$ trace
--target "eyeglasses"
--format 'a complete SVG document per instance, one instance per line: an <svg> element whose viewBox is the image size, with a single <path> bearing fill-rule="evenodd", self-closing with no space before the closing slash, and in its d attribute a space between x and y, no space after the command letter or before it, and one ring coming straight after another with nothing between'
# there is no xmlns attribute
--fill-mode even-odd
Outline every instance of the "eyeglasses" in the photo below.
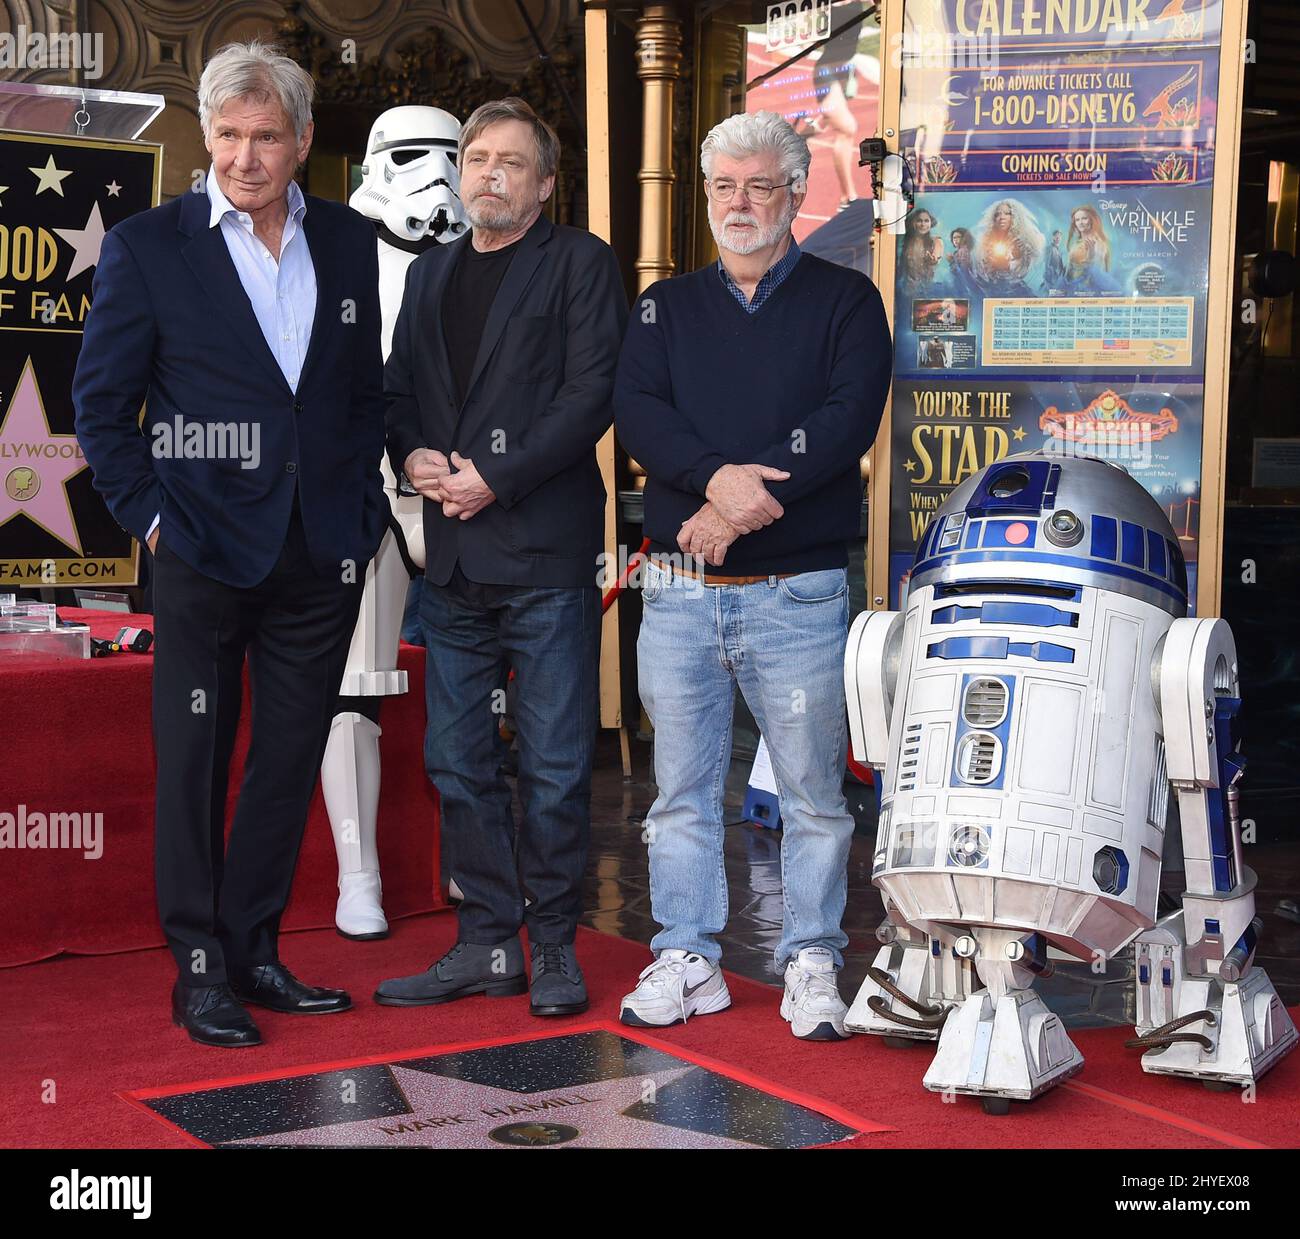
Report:
<svg viewBox="0 0 1300 1239"><path fill-rule="evenodd" d="M795 184L791 181L773 185L763 181L746 181L741 188L749 201L755 204L762 205L769 201L775 190ZM714 200L723 204L730 202L735 194L737 187L735 181L725 180L705 181Z"/></svg>

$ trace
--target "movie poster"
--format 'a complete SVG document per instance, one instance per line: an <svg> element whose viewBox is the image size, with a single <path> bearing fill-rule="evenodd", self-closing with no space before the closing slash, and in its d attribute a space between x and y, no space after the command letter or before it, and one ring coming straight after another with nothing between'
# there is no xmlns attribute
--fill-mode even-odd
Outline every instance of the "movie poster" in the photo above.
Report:
<svg viewBox="0 0 1300 1239"><path fill-rule="evenodd" d="M874 228L869 169L858 165L858 143L875 132L880 84L880 31L871 5L860 0L805 0L799 5L768 5L768 21L746 27L747 48L745 109L749 112L773 111L784 117L807 139L812 157L806 195L793 227L793 236L804 251L871 275Z"/></svg>
<svg viewBox="0 0 1300 1239"><path fill-rule="evenodd" d="M1221 31L1222 0L911 0L904 17L914 18L913 31L920 38L955 35L968 40L997 40L1003 47L1015 51L1061 48L1076 50L1091 48L1118 49L1133 45L1183 45L1218 42Z"/></svg>
<svg viewBox="0 0 1300 1239"><path fill-rule="evenodd" d="M908 95L901 118L905 136L926 130L926 141L961 135L961 146L985 147L998 145L1051 146L1074 143L1084 150L1099 144L1123 148L1181 140L1206 141L1214 124L1218 49L1155 49L1122 53L1099 52L1018 56L1001 47L995 56L982 57L986 62L955 66L944 72L940 92ZM942 133L935 134L932 116L941 108L944 120Z"/></svg>
<svg viewBox="0 0 1300 1239"><path fill-rule="evenodd" d="M155 145L0 132L0 533L0 593L27 587L133 585L137 580L138 544L116 524L92 486L90 473L75 434L71 388L103 236L114 224L159 202L161 149Z"/></svg>
<svg viewBox="0 0 1300 1239"><path fill-rule="evenodd" d="M896 371L904 374L932 368L1000 371L1130 368L1182 375L1202 373L1209 244L1210 186L1116 185L1104 195L1080 189L1017 186L1010 190L943 190L919 193L896 245ZM938 341L950 346L951 356L939 356Z"/></svg>
<svg viewBox="0 0 1300 1239"><path fill-rule="evenodd" d="M1218 0L933 0L904 9L901 151L908 165L914 202L895 240L895 375L891 441L890 606L900 607L917 539L952 487L1002 456L1030 450L1103 456L1128 469L1162 504L1184 549L1193 593L1199 524L1204 366L1221 5Z"/></svg>
<svg viewBox="0 0 1300 1239"><path fill-rule="evenodd" d="M1012 453L1039 450L1058 457L1088 454L1122 466L1150 492L1167 514L1188 562L1189 585L1194 589L1199 529L1201 441L1204 420L1201 383L1117 382L1085 380L1026 382L966 381L955 374L928 380L895 380L893 395L895 478L891 494L891 578L904 583L917 541L951 490L985 466Z"/></svg>

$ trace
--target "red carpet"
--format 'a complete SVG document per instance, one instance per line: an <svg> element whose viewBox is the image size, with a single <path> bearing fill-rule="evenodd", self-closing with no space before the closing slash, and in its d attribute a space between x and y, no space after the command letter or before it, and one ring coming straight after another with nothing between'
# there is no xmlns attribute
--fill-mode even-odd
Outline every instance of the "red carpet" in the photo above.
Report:
<svg viewBox="0 0 1300 1239"><path fill-rule="evenodd" d="M438 1007L411 1010L376 1006L368 998L379 978L423 969L453 941L456 923L449 913L400 920L388 941L352 944L325 930L287 935L282 942L284 961L307 981L348 987L358 1006L346 1015L315 1018L256 1013L267 1043L249 1050L223 1051L195 1045L169 1023L170 959L162 949L91 958L63 958L0 972L0 1086L8 1102L0 1113L0 1146L187 1147L190 1141L116 1095L120 1091L246 1076L275 1070L558 1030L617 1018L617 1004L650 956L644 946L583 929L578 943L593 1002L588 1014L544 1021L528 1015L527 998L472 998ZM790 1092L813 1095L886 1128L835 1147L1052 1147L1199 1148L1300 1146L1300 1053L1292 1054L1260 1083L1253 1105L1233 1093L1211 1093L1196 1084L1143 1074L1135 1052L1123 1050L1124 1029L1087 1030L1071 1034L1088 1061L1075 1080L1004 1118L990 1118L968 1097L946 1104L919 1084L930 1056L926 1050L891 1050L874 1038L859 1037L838 1045L795 1042L778 1014L779 991L731 976L732 1010L652 1033L656 1040L696 1058L714 1060ZM41 1100L45 1081L53 1081L54 1105Z"/></svg>
<svg viewBox="0 0 1300 1239"><path fill-rule="evenodd" d="M121 653L103 659L64 661L35 656L0 658L0 695L6 703L6 728L0 751L0 812L78 813L103 814L102 856L89 860L82 851L50 848L5 850L0 872L0 906L5 910L0 967L24 964L64 952L102 954L162 944L154 893L154 757L151 722L152 656ZM402 863L384 865L384 906L391 917L429 911L442 903L438 888L438 805L423 767L424 701L424 650L403 644L398 665L407 671L412 691L386 700L381 716L383 769L379 813L380 857L402 857ZM337 891L337 862L329 823L318 786L312 804L291 898L282 923L286 929L332 927ZM94 636L111 637L124 625L152 627L152 617L60 608L62 617L88 622ZM231 772L227 826L233 814L250 734L250 710L245 676L245 700Z"/></svg>

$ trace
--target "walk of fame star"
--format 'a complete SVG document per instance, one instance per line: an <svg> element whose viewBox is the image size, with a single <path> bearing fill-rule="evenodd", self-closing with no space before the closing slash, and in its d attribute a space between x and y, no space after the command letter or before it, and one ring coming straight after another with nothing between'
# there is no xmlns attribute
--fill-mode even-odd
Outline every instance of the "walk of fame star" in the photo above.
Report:
<svg viewBox="0 0 1300 1239"><path fill-rule="evenodd" d="M741 1148L804 1147L838 1141L879 1126L864 1121L858 1129L743 1081L600 1027L474 1049L361 1064L220 1087L128 1094L151 1111L205 1143L220 1147L379 1147L504 1148L508 1147Z"/></svg>
<svg viewBox="0 0 1300 1239"><path fill-rule="evenodd" d="M647 1106L645 1116L633 1116L631 1110L647 1096L657 1096L658 1089L700 1068L670 1070L552 1093L532 1094L456 1080L394 1066L389 1070L409 1107L411 1115L400 1120L358 1120L231 1142L231 1145L490 1148L499 1129L529 1121L544 1129L550 1119L566 1119L564 1126L576 1128L577 1134L564 1142L575 1147L619 1147L734 1148L752 1147L745 1141L681 1129L667 1129L653 1117L656 1105ZM547 1142L541 1130L536 1143Z"/></svg>
<svg viewBox="0 0 1300 1239"><path fill-rule="evenodd" d="M0 527L20 513L72 548L79 555L83 554L66 490L66 483L88 465L73 435L53 435L30 358L24 367L7 412L0 425Z"/></svg>

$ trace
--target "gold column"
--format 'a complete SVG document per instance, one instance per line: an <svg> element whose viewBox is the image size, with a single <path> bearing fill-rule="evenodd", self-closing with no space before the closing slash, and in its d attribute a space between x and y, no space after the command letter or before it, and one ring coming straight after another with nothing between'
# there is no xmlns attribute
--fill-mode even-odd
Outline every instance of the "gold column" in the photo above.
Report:
<svg viewBox="0 0 1300 1239"><path fill-rule="evenodd" d="M868 545L866 565L867 607L873 610L889 609L889 526L891 472L892 394L891 390L874 443L862 468L868 483ZM898 57L892 53L881 57L881 79L877 126L874 136L884 136L891 151L897 151L901 106L901 67ZM895 238L886 232L878 234L873 249L874 264L873 279L882 295L892 337L893 332L896 247ZM900 47L903 25L903 0L883 0L879 17L882 50Z"/></svg>
<svg viewBox="0 0 1300 1239"><path fill-rule="evenodd" d="M740 25L715 13L700 26L696 69L698 82L695 100L694 130L698 144L718 122L743 109L746 33ZM718 253L708 222L707 200L701 191L694 194L693 227L690 250L694 270L717 260ZM702 177L697 164L692 169L696 183Z"/></svg>
<svg viewBox="0 0 1300 1239"><path fill-rule="evenodd" d="M1227 435L1227 400L1233 311L1231 280L1221 285L1212 278L1207 304L1200 514L1196 598L1196 615L1209 618L1220 614ZM1233 271L1235 265L1236 225L1243 76L1242 50L1246 32L1247 4L1224 5L1220 46L1215 161L1208 270L1212 273Z"/></svg>
<svg viewBox="0 0 1300 1239"><path fill-rule="evenodd" d="M668 4L646 4L636 27L638 74L643 83L643 133L641 166L638 177L641 187L639 254L635 265L638 293L657 280L673 275L672 240L672 198L675 179L672 162L674 84L680 73L682 36L676 5Z"/></svg>
<svg viewBox="0 0 1300 1239"><path fill-rule="evenodd" d="M584 17L586 83L588 230L608 243L613 238L610 189L611 167L609 83L609 13L603 8L587 7ZM599 686L600 726L622 729L619 627L619 605L616 601L602 619ZM606 492L603 538L607 564L618 565L616 513L618 503L615 463L615 437L612 427L597 444L597 458Z"/></svg>

